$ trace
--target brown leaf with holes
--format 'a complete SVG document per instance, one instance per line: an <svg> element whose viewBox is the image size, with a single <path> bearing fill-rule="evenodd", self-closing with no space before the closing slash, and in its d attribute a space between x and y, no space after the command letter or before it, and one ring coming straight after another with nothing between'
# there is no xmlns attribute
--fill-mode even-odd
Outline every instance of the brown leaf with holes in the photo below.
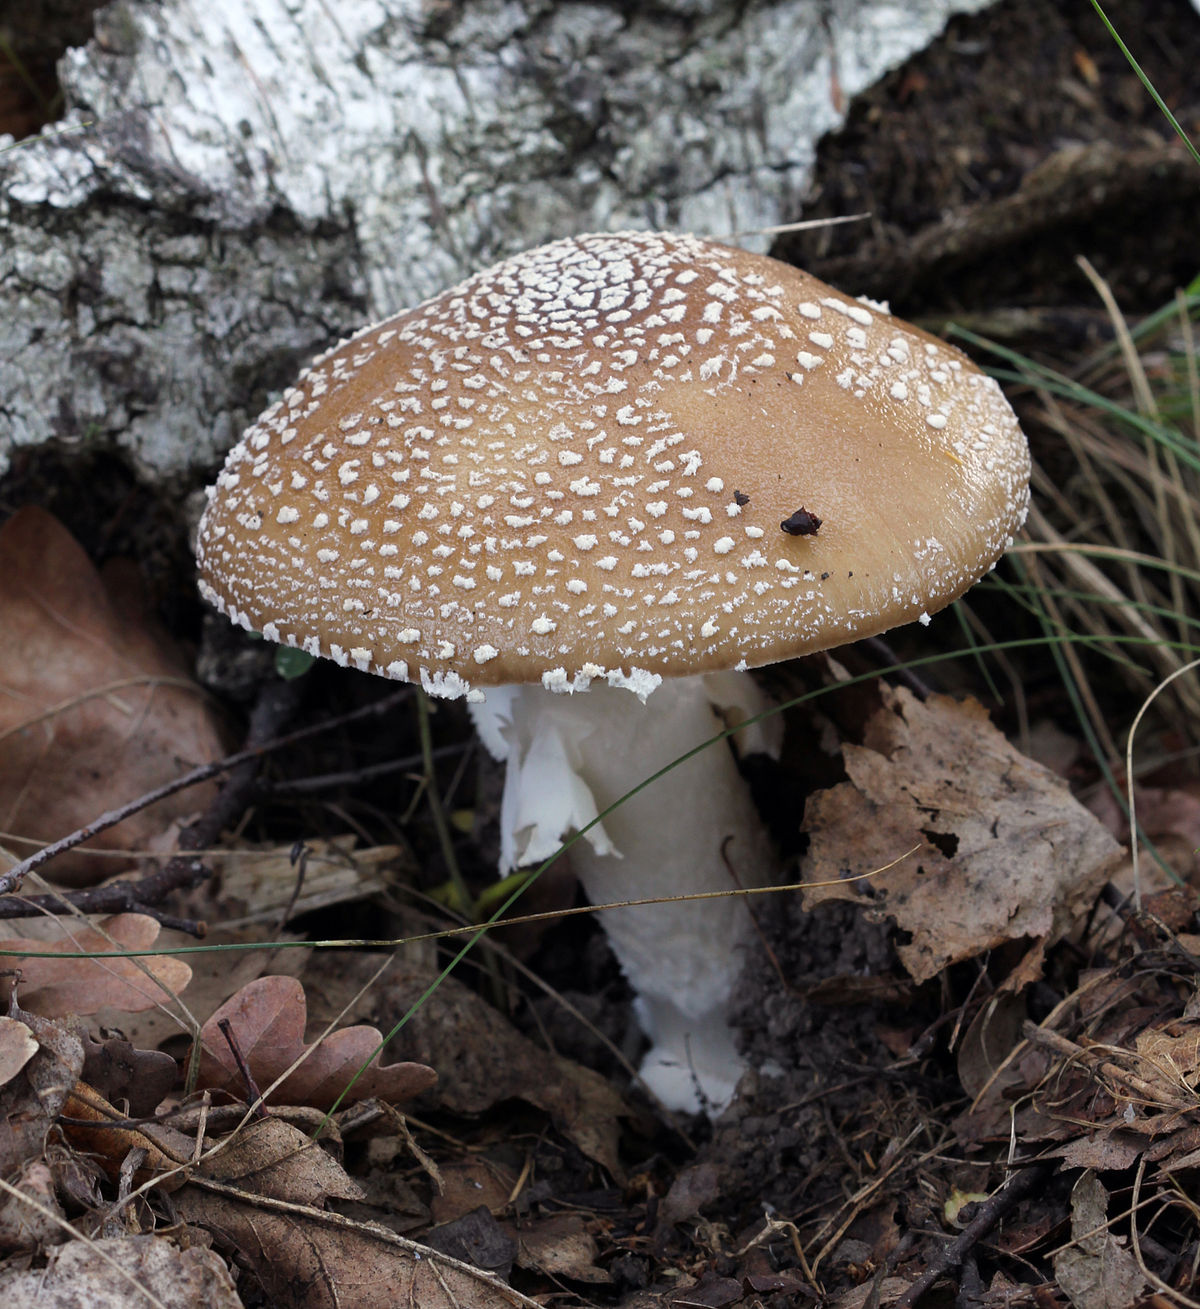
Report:
<svg viewBox="0 0 1200 1309"><path fill-rule="evenodd" d="M946 966L1013 940L1056 937L1094 895L1121 851L1116 842L1055 774L1021 755L990 722L979 703L932 695L924 704L903 688L884 690L884 705L868 722L863 745L842 746L848 781L810 798L805 821L811 845L804 869L805 881L833 883L806 889L805 904L844 898L867 906L873 918L890 917L911 940L896 946L902 963L915 980L927 980ZM851 883L844 879L881 869L916 846L918 851L875 877Z"/></svg>
<svg viewBox="0 0 1200 1309"><path fill-rule="evenodd" d="M0 622L5 636L0 651L0 829L41 842L63 836L107 810L132 799L222 753L214 720L177 649L148 613L133 569L112 564L102 577L67 530L45 510L27 506L0 525ZM213 791L202 786L160 802L92 840L94 849L143 848L175 818L205 805ZM47 872L52 879L74 885L98 881L120 866L113 861L75 850L55 860ZM28 854L34 848L17 845L18 854Z"/></svg>
<svg viewBox="0 0 1200 1309"><path fill-rule="evenodd" d="M191 968L181 960L165 955L130 958L42 958L43 954L137 951L152 949L161 925L148 915L125 913L99 920L95 927L81 927L78 919L31 920L30 930L39 930L38 938L19 936L0 940L2 967L19 970L18 996L23 1010L46 1017L93 1014L103 1008L120 1013L135 1013L169 1002L189 983ZM12 994L12 977L0 980L0 994Z"/></svg>
<svg viewBox="0 0 1200 1309"><path fill-rule="evenodd" d="M1053 1257L1053 1267L1060 1286L1076 1309L1124 1309L1138 1302L1147 1288L1147 1282L1128 1247L1128 1240L1110 1229L1108 1192L1091 1172L1084 1174L1074 1186L1071 1199L1071 1242L1058 1250Z"/></svg>
<svg viewBox="0 0 1200 1309"><path fill-rule="evenodd" d="M377 1029L363 1025L336 1030L310 1046L305 1044L307 1004L301 983L293 977L267 976L247 984L209 1018L202 1030L201 1085L230 1091L239 1098L245 1098L245 1087L230 1046L218 1024L228 1019L235 1044L246 1061L261 1093L304 1054L304 1060L269 1097L273 1104L302 1104L327 1109L346 1091L346 1103L374 1097L393 1103L405 1101L432 1087L437 1078L433 1069L418 1063L378 1064L382 1036Z"/></svg>

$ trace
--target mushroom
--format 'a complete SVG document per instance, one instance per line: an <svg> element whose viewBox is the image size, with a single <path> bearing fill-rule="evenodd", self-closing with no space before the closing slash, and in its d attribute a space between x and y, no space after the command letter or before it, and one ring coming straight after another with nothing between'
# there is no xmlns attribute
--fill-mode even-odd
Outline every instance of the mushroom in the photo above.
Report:
<svg viewBox="0 0 1200 1309"><path fill-rule="evenodd" d="M508 764L502 806L502 870L541 861L636 784L722 730L713 705L739 722L764 704L746 669L880 632L943 608L995 564L1026 515L1030 466L1026 442L997 384L952 347L790 266L690 235L627 232L571 237L508 259L420 305L364 330L318 359L246 433L211 490L197 545L203 595L233 620L274 640L468 702L486 746ZM739 897L610 909L602 918L651 1042L642 1077L669 1107L719 1109L731 1098L741 1069L727 1012L751 918ZM728 747L700 751L585 831L570 858L592 900L616 902L769 882L774 859Z"/></svg>

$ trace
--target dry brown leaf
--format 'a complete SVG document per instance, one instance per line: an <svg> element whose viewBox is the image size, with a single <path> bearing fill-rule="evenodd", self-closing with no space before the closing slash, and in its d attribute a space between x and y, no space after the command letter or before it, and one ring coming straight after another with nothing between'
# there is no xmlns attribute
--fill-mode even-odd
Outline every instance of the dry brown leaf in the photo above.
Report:
<svg viewBox="0 0 1200 1309"><path fill-rule="evenodd" d="M429 1248L507 1280L517 1255L517 1241L506 1231L492 1214L486 1205L480 1204L448 1223L433 1228L423 1234L422 1240Z"/></svg>
<svg viewBox="0 0 1200 1309"><path fill-rule="evenodd" d="M1071 1202L1072 1213L1071 1226L1072 1243L1058 1252L1053 1259L1054 1271L1060 1286L1076 1309L1126 1309L1137 1302L1148 1286L1124 1240L1108 1229L1108 1193L1093 1173L1085 1173L1073 1187Z"/></svg>
<svg viewBox="0 0 1200 1309"><path fill-rule="evenodd" d="M869 905L872 918L891 917L911 941L896 946L902 963L915 980L927 980L946 966L1016 939L1055 937L1090 900L1120 853L1115 841L1054 774L1019 754L991 724L979 703L932 695L924 704L903 688L884 688L884 707L870 719L863 745L842 747L849 781L813 796L805 813L810 846L804 871L805 881L834 883L805 890L806 905L841 898ZM876 877L857 882L842 881L886 866L920 843L920 851Z"/></svg>
<svg viewBox="0 0 1200 1309"><path fill-rule="evenodd" d="M110 1103L126 1105L129 1118L148 1118L176 1084L179 1070L175 1060L162 1052L138 1049L122 1037L110 1037L101 1043L83 1035L85 1058L82 1079L95 1089Z"/></svg>
<svg viewBox="0 0 1200 1309"><path fill-rule="evenodd" d="M27 506L0 525L0 620L5 634L0 655L0 829L43 841L63 836L102 813L222 754L215 722L178 651L145 610L126 569L110 568L103 578L64 527L46 511ZM98 849L142 848L176 816L193 812L211 798L211 788L200 787L163 801L94 839ZM97 881L115 870L113 861L75 850L53 862L49 871L53 879L75 885Z"/></svg>
<svg viewBox="0 0 1200 1309"><path fill-rule="evenodd" d="M38 1305L42 1309L132 1309L157 1302L179 1309L241 1309L242 1305L227 1266L214 1251L193 1246L183 1251L166 1239L153 1236L131 1236L88 1241L76 1240L52 1252L47 1268L27 1271L0 1271L0 1296L8 1305Z"/></svg>
<svg viewBox="0 0 1200 1309"><path fill-rule="evenodd" d="M41 1156L47 1131L57 1118L81 1071L84 1057L80 1039L52 1021L16 1012L15 1016L26 1022L37 1038L38 1050L5 1087L0 1115L0 1176L8 1177L27 1160Z"/></svg>
<svg viewBox="0 0 1200 1309"><path fill-rule="evenodd" d="M228 951L212 950L189 956L192 975L186 994L187 1011L201 1024L242 987L267 972L299 975L309 951L295 946L279 949L266 945L258 949L242 948L252 940L261 940L261 931L253 935L245 931L228 932L221 926L209 931L204 944L214 946L231 944L238 948ZM97 1011L94 1024L97 1029L117 1028L139 1049L153 1049L187 1031L174 1011L157 1008L129 1016L105 1007ZM171 929L163 929L156 941L167 952L174 946L195 946L195 938ZM206 902L204 915L212 922L220 912L219 904ZM296 940L290 933L273 934L273 939L284 943Z"/></svg>
<svg viewBox="0 0 1200 1309"><path fill-rule="evenodd" d="M609 1273L595 1264L599 1245L587 1229L586 1220L579 1214L555 1214L522 1225L518 1233L518 1262L522 1268L536 1269L556 1279L565 1277L576 1281L595 1284L606 1284L612 1280Z"/></svg>
<svg viewBox="0 0 1200 1309"><path fill-rule="evenodd" d="M346 1091L346 1103L374 1097L397 1104L431 1088L437 1077L431 1068L418 1063L378 1064L382 1036L374 1027L358 1026L336 1030L309 1048L304 1041L308 1006L301 983L292 977L268 976L249 983L208 1019L201 1032L202 1052L200 1085L246 1094L234 1056L218 1025L224 1019L230 1023L234 1039L262 1092L307 1051L307 1057L270 1097L274 1104L293 1103L328 1108Z"/></svg>
<svg viewBox="0 0 1200 1309"><path fill-rule="evenodd" d="M236 1133L226 1147L205 1160L200 1171L211 1180L237 1185L248 1192L290 1202L322 1206L329 1200L362 1201L364 1193L359 1183L351 1178L326 1149L293 1125L273 1117L252 1121Z"/></svg>
<svg viewBox="0 0 1200 1309"><path fill-rule="evenodd" d="M1138 786L1135 790L1136 814L1139 827L1154 845L1157 852L1186 880L1200 873L1200 784L1190 779L1168 787ZM1129 842L1129 826L1123 798L1121 805L1106 787L1097 791L1089 801L1089 806L1118 840Z"/></svg>
<svg viewBox="0 0 1200 1309"><path fill-rule="evenodd" d="M0 1017L0 1086L6 1085L29 1061L38 1050L38 1042L27 1025L13 1018Z"/></svg>
<svg viewBox="0 0 1200 1309"><path fill-rule="evenodd" d="M963 1035L958 1047L957 1062L959 1078L968 1096L977 1097L988 1087L990 1100L1004 1099L1004 1090L1023 1083L1022 1070L1018 1063L1006 1063L1010 1054L1023 1038L1023 1024L1026 1019L1026 1003L1023 997L1001 992L982 1005Z"/></svg>
<svg viewBox="0 0 1200 1309"><path fill-rule="evenodd" d="M15 1175L6 1179L15 1190L0 1193L0 1252L8 1254L20 1251L36 1251L62 1242L67 1237L66 1216L58 1197L54 1178L47 1163L40 1159L33 1159L26 1162Z"/></svg>
<svg viewBox="0 0 1200 1309"><path fill-rule="evenodd" d="M417 1306L421 1309L512 1309L515 1300L483 1277L451 1266L432 1252L416 1255L391 1243L386 1229L345 1223L323 1223L319 1214L280 1213L225 1195L206 1194L193 1186L178 1207L186 1221L207 1229L238 1250L264 1286L269 1303L279 1309L379 1309L380 1303Z"/></svg>
<svg viewBox="0 0 1200 1309"><path fill-rule="evenodd" d="M1156 1028L1139 1033L1135 1042L1136 1051L1147 1062L1138 1069L1142 1077L1149 1082L1162 1081L1173 1097L1183 1090L1194 1090L1200 1080L1200 1030L1193 1026L1172 1023L1168 1029ZM1182 1030L1169 1030L1178 1027Z"/></svg>
<svg viewBox="0 0 1200 1309"><path fill-rule="evenodd" d="M237 1249L262 1282L270 1303L284 1309L376 1309L381 1303L419 1305L423 1309L511 1309L515 1298L486 1278L449 1265L432 1253L375 1225L356 1224L319 1208L330 1198L359 1199L362 1191L325 1151L289 1125L270 1119L251 1124L202 1166L203 1178L177 1192L172 1200L183 1220L205 1228ZM222 1184L221 1191L204 1190L204 1177ZM271 1201L282 1201L295 1207L271 1206Z"/></svg>
<svg viewBox="0 0 1200 1309"><path fill-rule="evenodd" d="M191 969L185 962L166 955L97 959L41 958L45 953L135 951L153 948L161 925L148 915L125 913L99 920L95 927L81 927L79 920L64 918L40 921L51 925L52 939L19 936L0 940L5 967L19 969L18 993L23 1010L43 1016L92 1015L104 1007L115 1013L134 1013L168 1003L190 981ZM13 979L5 979L4 985L10 993Z"/></svg>
<svg viewBox="0 0 1200 1309"><path fill-rule="evenodd" d="M463 1160L450 1162L438 1170L441 1181L440 1189L430 1200L431 1219L436 1226L448 1223L483 1204L493 1213L500 1213L507 1207L518 1177L517 1173L488 1157L473 1155Z"/></svg>
<svg viewBox="0 0 1200 1309"><path fill-rule="evenodd" d="M1091 1169L1097 1171L1114 1170L1121 1171L1131 1166L1145 1150L1146 1142L1144 1138L1126 1132L1106 1130L1088 1133L1055 1150L1047 1152L1047 1157L1060 1157L1065 1169Z"/></svg>
<svg viewBox="0 0 1200 1309"><path fill-rule="evenodd" d="M83 1081L78 1081L65 1100L60 1127L64 1137L78 1153L85 1154L93 1165L115 1181L121 1174L122 1166L131 1151L138 1151L141 1160L135 1175L139 1182L154 1176L164 1190L176 1189L182 1182L178 1165L191 1160L196 1142L166 1121L148 1120L129 1126L126 1115Z"/></svg>

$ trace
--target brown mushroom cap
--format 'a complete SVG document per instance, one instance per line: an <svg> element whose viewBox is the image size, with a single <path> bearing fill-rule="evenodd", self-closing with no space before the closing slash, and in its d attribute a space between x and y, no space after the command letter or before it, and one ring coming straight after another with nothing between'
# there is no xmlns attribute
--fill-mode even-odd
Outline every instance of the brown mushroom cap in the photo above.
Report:
<svg viewBox="0 0 1200 1309"><path fill-rule="evenodd" d="M1003 552L1026 515L1030 466L1026 442L998 386L954 348L785 264L689 235L633 232L567 238L507 260L418 306L362 331L323 356L243 435L211 492L198 543L202 593L227 615L270 638L448 695L500 683L541 681L559 689L600 677L646 690L662 676L760 664L832 646L932 613L963 593Z"/></svg>

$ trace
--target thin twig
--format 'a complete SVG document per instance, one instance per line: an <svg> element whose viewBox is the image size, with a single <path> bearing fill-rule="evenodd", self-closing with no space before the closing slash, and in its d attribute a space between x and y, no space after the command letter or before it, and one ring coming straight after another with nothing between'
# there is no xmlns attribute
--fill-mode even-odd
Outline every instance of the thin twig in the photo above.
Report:
<svg viewBox="0 0 1200 1309"><path fill-rule="evenodd" d="M1049 1176L1051 1165L1044 1163L1031 1166L1019 1172L981 1204L975 1217L954 1241L941 1248L928 1268L892 1305L892 1309L913 1309L919 1299L946 1273L961 1264L973 1247L982 1239L1026 1196Z"/></svg>
<svg viewBox="0 0 1200 1309"><path fill-rule="evenodd" d="M220 1018L217 1025L229 1049L244 1083L247 1102L253 1115L260 1119L268 1117L259 1089L244 1055L236 1038L231 1021L227 1018Z"/></svg>

